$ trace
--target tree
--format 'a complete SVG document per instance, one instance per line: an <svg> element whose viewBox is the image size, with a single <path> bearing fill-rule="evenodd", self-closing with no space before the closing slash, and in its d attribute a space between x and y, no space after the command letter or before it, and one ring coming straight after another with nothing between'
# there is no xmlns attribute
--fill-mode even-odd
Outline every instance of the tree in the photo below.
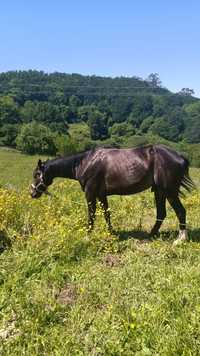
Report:
<svg viewBox="0 0 200 356"><path fill-rule="evenodd" d="M56 138L55 142L57 154L62 155L67 155L72 154L78 152L77 142L74 141L73 138L70 137L65 135L58 135Z"/></svg>
<svg viewBox="0 0 200 356"><path fill-rule="evenodd" d="M14 147L16 146L16 138L19 132L19 125L15 124L6 124L1 127L0 128L0 145L4 145Z"/></svg>
<svg viewBox="0 0 200 356"><path fill-rule="evenodd" d="M145 118L142 122L140 126L140 129L142 133L147 133L151 127L154 122L154 120L153 116L148 116L150 117Z"/></svg>
<svg viewBox="0 0 200 356"><path fill-rule="evenodd" d="M168 140L170 140L176 142L180 139L184 129L184 122L183 118L184 112L180 109L176 109L172 110L166 115L160 118L157 118L151 126L150 129L153 133L158 135Z"/></svg>
<svg viewBox="0 0 200 356"><path fill-rule="evenodd" d="M83 138L81 141L81 142L77 140L77 138L70 137L65 135L58 135L56 138L55 142L56 146L57 154L63 155L67 155L75 153L86 150L92 148L93 145L92 144L87 138Z"/></svg>
<svg viewBox="0 0 200 356"><path fill-rule="evenodd" d="M155 88L160 87L162 83L161 81L158 73L151 73L147 78L147 82L149 82L152 87Z"/></svg>
<svg viewBox="0 0 200 356"><path fill-rule="evenodd" d="M81 121L87 122L88 121L89 113L91 110L91 106L87 105L82 105L84 106L80 106L78 109L78 112L77 113L78 117L80 120Z"/></svg>
<svg viewBox="0 0 200 356"><path fill-rule="evenodd" d="M69 107L71 112L73 116L73 117L77 117L78 108L81 104L81 102L79 98L77 96L73 95L71 97L70 95L69 102Z"/></svg>
<svg viewBox="0 0 200 356"><path fill-rule="evenodd" d="M193 89L187 88L182 88L178 94L184 96L193 96L195 93Z"/></svg>
<svg viewBox="0 0 200 356"><path fill-rule="evenodd" d="M21 108L20 113L21 118L23 122L27 123L33 121L37 121L43 123L53 123L58 122L67 123L68 120L69 122L70 112L69 107L65 105L61 104L62 105L55 105L49 102L38 102L26 101L23 107Z"/></svg>
<svg viewBox="0 0 200 356"><path fill-rule="evenodd" d="M16 139L17 147L20 150L26 153L33 154L37 153L44 154L52 154L52 155L56 153L55 136L50 130L50 129L43 125L36 122L32 122L27 124L22 125L21 130Z"/></svg>
<svg viewBox="0 0 200 356"><path fill-rule="evenodd" d="M144 96L140 96L133 98L132 110L131 113L128 118L128 122L132 124L135 128L139 128L140 125L144 119L152 114L153 108L153 104L152 97L148 95Z"/></svg>
<svg viewBox="0 0 200 356"><path fill-rule="evenodd" d="M111 105L113 121L116 122L122 122L126 120L131 112L132 108L133 102L132 98L128 97L120 96L112 99L112 101Z"/></svg>
<svg viewBox="0 0 200 356"><path fill-rule="evenodd" d="M0 124L1 126L5 124L15 124L19 122L19 117L18 106L10 96L4 96L0 97Z"/></svg>
<svg viewBox="0 0 200 356"><path fill-rule="evenodd" d="M164 96L155 96L153 99L153 116L156 117L160 117L166 114L169 106L167 102L167 98Z"/></svg>
<svg viewBox="0 0 200 356"><path fill-rule="evenodd" d="M108 131L105 120L105 116L99 111L96 109L94 110L92 110L89 115L89 123L90 133L91 139L96 140L101 139L99 140L105 139L108 135Z"/></svg>
<svg viewBox="0 0 200 356"><path fill-rule="evenodd" d="M199 143L200 141L200 101L199 101L192 104L185 106L185 110L187 115L185 119L185 124L186 128L184 134L185 139L190 143Z"/></svg>
<svg viewBox="0 0 200 356"><path fill-rule="evenodd" d="M21 107L20 112L20 116L23 122L26 123L36 120L37 120L37 108L36 103L29 100L25 102L23 107Z"/></svg>
<svg viewBox="0 0 200 356"><path fill-rule="evenodd" d="M158 73L151 73L145 81L136 77L119 77L115 78L92 76L84 76L76 74L54 73L49 74L41 71L29 71L12 71L0 74L0 128L7 124L14 125L36 121L48 127L54 132L67 135L67 125L71 123L84 122L90 126L92 136L102 140L108 136L108 130L116 123L127 123L140 133L148 133L151 128L151 120L144 121L149 117L153 116L153 124L162 117L169 125L169 134L162 132L175 140L185 138L188 142L199 141L197 114L189 113L186 118L184 112L189 105L199 101L194 96L194 91L189 88L184 88L178 93L174 94L162 87ZM11 127L1 130L1 142L8 142L10 136L14 137L14 129L11 135ZM182 108L186 109L181 112L184 123L184 128L182 128L181 116L171 112ZM122 126L115 130L121 131ZM94 112L94 118L89 114ZM70 124L70 133L72 128Z"/></svg>
<svg viewBox="0 0 200 356"><path fill-rule="evenodd" d="M136 133L132 125L125 122L122 123L116 123L110 128L110 132L111 136L119 136L117 137L126 136L130 136Z"/></svg>

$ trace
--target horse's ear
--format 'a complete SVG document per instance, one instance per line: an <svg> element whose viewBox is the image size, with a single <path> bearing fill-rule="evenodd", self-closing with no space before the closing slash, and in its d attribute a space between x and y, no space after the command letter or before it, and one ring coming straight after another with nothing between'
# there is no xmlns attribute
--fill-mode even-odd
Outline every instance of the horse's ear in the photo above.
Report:
<svg viewBox="0 0 200 356"><path fill-rule="evenodd" d="M42 167L42 162L40 158L38 161L38 168L41 169Z"/></svg>

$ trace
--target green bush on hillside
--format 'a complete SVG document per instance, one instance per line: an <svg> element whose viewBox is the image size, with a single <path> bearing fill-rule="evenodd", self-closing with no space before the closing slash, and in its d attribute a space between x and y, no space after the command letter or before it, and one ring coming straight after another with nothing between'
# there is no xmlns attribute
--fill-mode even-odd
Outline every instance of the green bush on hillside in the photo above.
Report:
<svg viewBox="0 0 200 356"><path fill-rule="evenodd" d="M33 154L39 153L42 154L50 154L54 155L56 152L55 138L55 134L51 132L51 130L47 127L41 124L35 123L37 122L33 122L31 123L22 125L20 132L16 139L17 148L22 151L26 153Z"/></svg>

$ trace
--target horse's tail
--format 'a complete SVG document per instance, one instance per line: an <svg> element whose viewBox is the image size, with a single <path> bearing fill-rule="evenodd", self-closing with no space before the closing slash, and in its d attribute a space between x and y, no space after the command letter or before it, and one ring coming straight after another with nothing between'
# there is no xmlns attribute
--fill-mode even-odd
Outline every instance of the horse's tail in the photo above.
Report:
<svg viewBox="0 0 200 356"><path fill-rule="evenodd" d="M190 192L195 189L196 189L195 183L194 183L189 174L189 170L190 164L189 160L185 157L181 155L184 161L184 172L181 180L180 187L180 188L183 187L186 191ZM179 191L180 195L184 195L184 194L179 188Z"/></svg>
<svg viewBox="0 0 200 356"><path fill-rule="evenodd" d="M165 191L166 195L170 196L179 195L179 194L183 196L184 192L180 189L183 188L190 193L194 188L195 190L195 185L189 175L189 167L190 165L189 160L182 155L171 149L163 145L155 145L154 148L155 155L154 156L154 179L155 185L162 190Z"/></svg>

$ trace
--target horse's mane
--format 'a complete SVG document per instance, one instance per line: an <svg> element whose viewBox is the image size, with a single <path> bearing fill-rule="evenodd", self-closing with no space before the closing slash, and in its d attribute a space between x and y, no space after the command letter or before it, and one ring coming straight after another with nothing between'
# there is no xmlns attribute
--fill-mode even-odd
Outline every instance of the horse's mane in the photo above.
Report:
<svg viewBox="0 0 200 356"><path fill-rule="evenodd" d="M95 151L95 149L90 149L92 150L87 150L73 154L65 155L58 155L54 158L50 159L48 159L43 163L46 164L50 164L55 163L60 160L62 161L75 160L80 160L87 156L90 152L91 153Z"/></svg>
<svg viewBox="0 0 200 356"><path fill-rule="evenodd" d="M52 163L60 159L63 160L80 159L84 157L89 154L91 154L98 150L102 148L108 148L106 149L113 148L120 148L115 145L111 145L107 144L109 145L98 145L94 147L90 148L92 149L85 150L72 154L71 153L63 155L55 155L57 156L51 159L47 159L44 163L52 162Z"/></svg>

